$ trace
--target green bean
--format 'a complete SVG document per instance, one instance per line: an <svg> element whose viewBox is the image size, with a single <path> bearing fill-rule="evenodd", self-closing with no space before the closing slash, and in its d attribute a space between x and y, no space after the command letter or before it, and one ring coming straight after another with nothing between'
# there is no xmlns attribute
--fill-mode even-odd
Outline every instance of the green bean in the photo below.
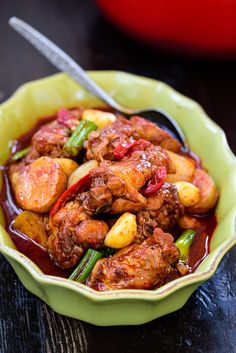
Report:
<svg viewBox="0 0 236 353"><path fill-rule="evenodd" d="M30 147L28 147L26 148L21 150L15 153L11 158L13 161L16 161L23 158L29 151L30 149Z"/></svg>
<svg viewBox="0 0 236 353"><path fill-rule="evenodd" d="M97 261L102 257L103 257L103 253L95 250L93 249L88 249L86 253L76 268L71 275L70 274L69 280L73 280L82 283L87 279Z"/></svg>
<svg viewBox="0 0 236 353"><path fill-rule="evenodd" d="M84 141L86 140L89 133L97 129L97 127L93 122L85 120L82 120L79 124L76 129L71 136L68 141L64 144L63 149L71 156L77 156L77 155L83 146Z"/></svg>
<svg viewBox="0 0 236 353"><path fill-rule="evenodd" d="M184 231L180 236L175 242L175 244L178 248L180 251L180 260L185 261L187 260L189 252L190 247L193 241L194 237L196 233L197 232L192 229L187 229L189 230Z"/></svg>

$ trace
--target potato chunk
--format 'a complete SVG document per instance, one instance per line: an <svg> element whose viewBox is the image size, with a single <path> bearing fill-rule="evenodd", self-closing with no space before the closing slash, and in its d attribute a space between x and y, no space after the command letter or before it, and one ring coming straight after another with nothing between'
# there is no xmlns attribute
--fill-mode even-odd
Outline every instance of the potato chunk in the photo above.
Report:
<svg viewBox="0 0 236 353"><path fill-rule="evenodd" d="M17 182L25 168L25 162L19 162L17 163L11 164L9 167L9 171L8 173L12 188L15 190L17 183Z"/></svg>
<svg viewBox="0 0 236 353"><path fill-rule="evenodd" d="M63 169L66 175L69 177L79 166L75 161L69 158L55 158L54 161L60 165Z"/></svg>
<svg viewBox="0 0 236 353"><path fill-rule="evenodd" d="M209 212L209 210L215 206L218 199L218 192L213 180L211 176L201 169L196 169L195 173L194 174L193 183L200 191L200 201L196 204L188 209L191 213L202 214Z"/></svg>
<svg viewBox="0 0 236 353"><path fill-rule="evenodd" d="M179 198L184 207L189 207L194 205L199 202L200 198L200 192L198 188L194 185L191 183L184 181L181 181L173 183L176 187L178 192Z"/></svg>
<svg viewBox="0 0 236 353"><path fill-rule="evenodd" d="M61 194L65 190L67 186L67 177L62 167L52 159L48 157L40 157L24 169L24 171L21 176L17 181L15 189L15 197L18 205L24 209L33 211L41 213L48 212Z"/></svg>
<svg viewBox="0 0 236 353"><path fill-rule="evenodd" d="M116 222L107 234L104 242L106 246L116 249L119 249L124 247L127 246L132 243L136 235L137 231L137 229L136 216L128 212L125 212Z"/></svg>
<svg viewBox="0 0 236 353"><path fill-rule="evenodd" d="M112 123L116 120L116 116L112 113L98 110L94 109L85 109L82 114L82 120L86 120L91 121L96 124L98 128L103 128L108 125Z"/></svg>
<svg viewBox="0 0 236 353"><path fill-rule="evenodd" d="M16 229L41 245L45 247L47 243L47 234L45 229L44 220L44 216L40 214L35 213L31 211L24 211L17 216L13 225L14 229Z"/></svg>
<svg viewBox="0 0 236 353"><path fill-rule="evenodd" d="M173 174L168 174L165 181L169 183L171 183L179 181L187 181L191 182L194 174L195 169L195 165L194 161L189 158L170 151L166 151L168 154L172 164L174 165L175 169L175 173Z"/></svg>

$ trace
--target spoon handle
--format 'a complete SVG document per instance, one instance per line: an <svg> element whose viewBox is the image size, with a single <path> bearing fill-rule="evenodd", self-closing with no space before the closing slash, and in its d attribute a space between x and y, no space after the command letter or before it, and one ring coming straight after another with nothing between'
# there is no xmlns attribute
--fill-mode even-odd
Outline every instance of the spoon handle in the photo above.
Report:
<svg viewBox="0 0 236 353"><path fill-rule="evenodd" d="M10 26L14 29L36 48L40 53L44 56L56 67L61 71L65 72L72 78L76 81L88 91L101 100L116 110L126 113L132 112L132 111L121 106L90 78L88 74L68 55L61 49L46 37L31 26L26 23L18 18L12 16L9 21Z"/></svg>

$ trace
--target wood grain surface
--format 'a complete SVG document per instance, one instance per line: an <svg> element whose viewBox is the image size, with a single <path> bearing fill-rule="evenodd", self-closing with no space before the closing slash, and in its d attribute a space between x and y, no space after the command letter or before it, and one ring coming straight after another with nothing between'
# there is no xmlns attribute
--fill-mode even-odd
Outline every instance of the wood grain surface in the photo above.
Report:
<svg viewBox="0 0 236 353"><path fill-rule="evenodd" d="M146 46L130 39L109 24L102 16L92 1L66 0L9 0L0 3L0 103L8 98L18 86L24 82L39 78L57 71L22 39L8 27L7 21L9 17L15 15L31 23L71 54L85 69L115 69L127 71L159 79L171 85L181 92L197 100L214 120L224 128L233 151L236 152L236 89L236 73L234 61L205 60L172 55ZM24 289L6 260L0 255L0 353L94 353L98 352L109 353L236 353L236 249L233 249L225 256L213 278L197 290L182 309L145 325L128 327L97 327L58 315L39 299Z"/></svg>

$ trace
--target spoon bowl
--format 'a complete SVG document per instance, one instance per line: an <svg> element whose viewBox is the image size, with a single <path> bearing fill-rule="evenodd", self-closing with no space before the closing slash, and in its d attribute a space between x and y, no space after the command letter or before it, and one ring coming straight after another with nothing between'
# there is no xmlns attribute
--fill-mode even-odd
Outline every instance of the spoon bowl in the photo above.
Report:
<svg viewBox="0 0 236 353"><path fill-rule="evenodd" d="M122 113L128 118L129 118L134 115L137 115L146 119L156 124L161 128L169 133L179 141L182 145L182 151L184 152L188 152L189 150L188 143L187 145L186 139L180 127L174 118L165 112L160 109L152 109L148 110L134 110L132 114L128 114Z"/></svg>

